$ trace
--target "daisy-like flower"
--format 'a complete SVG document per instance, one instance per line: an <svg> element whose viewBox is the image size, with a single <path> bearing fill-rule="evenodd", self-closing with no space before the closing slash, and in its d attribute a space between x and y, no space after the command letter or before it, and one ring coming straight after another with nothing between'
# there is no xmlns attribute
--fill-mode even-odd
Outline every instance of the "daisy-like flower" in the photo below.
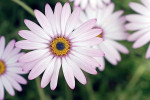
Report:
<svg viewBox="0 0 150 100"><path fill-rule="evenodd" d="M5 46L5 38L2 36L0 39L0 100L3 100L4 98L4 89L6 89L6 90L10 95L14 96L15 94L14 88L15 89L18 91L22 91L22 86L21 88L20 84L27 84L27 81L21 76L18 74L25 74L28 72L23 72L21 67L22 65L21 63L17 62L18 58L23 55L23 53L19 53L20 51L20 49L16 48L14 48L15 41L14 40L10 41L6 47Z"/></svg>
<svg viewBox="0 0 150 100"><path fill-rule="evenodd" d="M141 4L132 2L128 5L136 12L140 14L131 14L126 16L126 19L130 22L126 25L126 29L130 31L136 31L133 34L128 37L128 41L135 41L134 45L133 43L133 48L138 48L143 46L148 43L149 43L150 39L150 13L149 14L150 10L150 0L142 0L140 1L144 4ZM146 54L146 58L150 58L150 44L149 46Z"/></svg>
<svg viewBox="0 0 150 100"><path fill-rule="evenodd" d="M105 40L102 43L92 47L97 48L101 50L105 53L105 57L111 64L116 65L117 65L118 61L121 61L121 57L119 52L126 54L129 53L128 49L124 46L116 41L121 40L125 40L127 38L127 34L124 27L125 21L126 21L124 17L122 16L123 12L123 11L112 12L114 11L114 4L112 3L107 6L103 8L98 8L94 10L89 6L84 10L86 11L82 11L80 18L80 23L82 23L88 20L93 18L97 18L97 25L96 23L95 28L101 28L103 32L99 35L96 37L101 37ZM100 67L100 70L104 70L105 65L104 58L102 57L100 58L96 57L96 59L100 62L98 63L102 63L102 67Z"/></svg>
<svg viewBox="0 0 150 100"><path fill-rule="evenodd" d="M81 82L82 84L86 84L86 79L81 69L91 74L97 74L97 72L95 66L100 67L100 64L92 57L100 57L104 55L103 52L102 52L97 49L93 49L88 47L91 45L98 44L102 42L104 40L101 38L97 38L96 36L101 33L101 29L93 29L96 23L96 19L92 19L86 22L77 28L76 29L76 24L78 23L80 11L81 11L79 7L75 8L73 12L71 14L71 9L69 3L64 3L66 4L62 7L61 3L57 3L55 7L55 9L54 14L49 4L46 4L45 11L45 16L44 14L37 10L34 11L36 18L39 22L40 26L29 20L25 20L25 25L31 30L23 30L19 32L19 35L25 39L16 43L16 46L23 49L30 50L34 50L22 56L18 61L23 62L27 65L23 66L23 70L31 70L31 71L28 78L31 80L34 79L44 72L41 83L42 88L46 87L49 83L52 90L56 89L58 79L59 71L62 65L62 67L63 73L66 81L70 87L70 88L74 89L75 85L75 78Z"/></svg>
<svg viewBox="0 0 150 100"><path fill-rule="evenodd" d="M83 9L85 9L86 8L88 4L93 8L95 8L100 7L100 8L105 6L105 5L110 3L112 1L110 0L69 0L70 2L74 1L74 6L79 6Z"/></svg>

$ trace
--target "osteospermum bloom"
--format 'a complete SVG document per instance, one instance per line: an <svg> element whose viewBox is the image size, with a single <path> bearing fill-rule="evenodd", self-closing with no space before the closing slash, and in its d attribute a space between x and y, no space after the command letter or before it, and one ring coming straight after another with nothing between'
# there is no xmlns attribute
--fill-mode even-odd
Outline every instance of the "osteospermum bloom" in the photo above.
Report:
<svg viewBox="0 0 150 100"><path fill-rule="evenodd" d="M112 12L114 11L114 4L112 3L107 6L103 8L92 9L89 5L85 10L86 11L82 11L80 18L80 23L82 23L88 20L89 19L93 18L97 18L97 23L95 27L96 28L101 28L103 32L99 35L96 37L100 37L104 39L104 42L95 46L92 47L97 48L101 50L105 53L105 57L111 64L116 65L117 65L118 61L121 61L121 57L119 52L126 54L129 52L127 48L118 42L116 41L121 40L125 40L127 38L127 34L125 29L124 27L126 19L122 16L123 12L123 11ZM98 63L102 63L102 67L100 67L100 70L104 70L105 65L104 58L102 57L100 58L96 57L96 59L100 62Z"/></svg>
<svg viewBox="0 0 150 100"><path fill-rule="evenodd" d="M23 55L23 53L19 53L20 51L20 49L16 48L14 48L15 41L14 40L10 41L6 47L5 46L5 38L2 36L0 39L0 100L3 100L4 98L4 89L6 89L6 90L10 95L14 96L15 94L14 88L15 89L18 91L22 91L22 86L21 88L20 84L27 84L27 81L21 76L18 74L26 74L26 72L23 72L21 67L22 65L21 63L17 62L18 58Z"/></svg>
<svg viewBox="0 0 150 100"><path fill-rule="evenodd" d="M101 38L97 38L96 36L101 33L101 29L93 29L96 23L95 19L90 20L86 22L77 28L76 27L77 22L78 24L79 15L81 10L77 6L71 14L71 9L69 3L64 3L66 4L62 7L61 3L57 3L55 7L54 15L51 8L49 4L46 4L45 11L45 15L39 11L37 10L34 11L36 18L39 22L40 26L31 21L27 20L25 20L25 25L31 30L25 30L19 31L19 35L25 39L16 43L16 46L23 49L30 50L34 50L22 56L18 61L23 62L27 64L23 67L23 70L31 70L31 71L28 78L31 80L37 77L42 73L44 72L41 83L42 88L46 87L49 83L52 90L56 89L58 79L59 71L62 65L62 67L63 73L66 81L72 90L75 86L75 78L81 82L82 84L86 84L86 79L81 69L91 74L97 74L97 72L95 68L95 66L100 67L100 64L92 57L98 56L100 57L104 55L102 52L97 49L95 49L89 48L89 46L100 43L104 40Z"/></svg>
<svg viewBox="0 0 150 100"><path fill-rule="evenodd" d="M148 0L142 0L140 1L144 4L141 4L132 2L128 5L136 12L140 14L131 14L126 16L126 19L130 22L126 25L126 29L128 29L130 31L136 31L133 34L128 37L128 41L135 41L134 45L133 43L133 48L138 48L143 46L148 43L149 43L150 39L150 13L149 14L150 10L150 1ZM146 54L146 58L150 58L150 44L149 46Z"/></svg>
<svg viewBox="0 0 150 100"><path fill-rule="evenodd" d="M100 8L105 6L105 5L110 3L111 1L112 0L68 0L72 2L73 1L74 1L74 6L79 6L83 9L84 9L89 5L93 8L95 8L100 7Z"/></svg>

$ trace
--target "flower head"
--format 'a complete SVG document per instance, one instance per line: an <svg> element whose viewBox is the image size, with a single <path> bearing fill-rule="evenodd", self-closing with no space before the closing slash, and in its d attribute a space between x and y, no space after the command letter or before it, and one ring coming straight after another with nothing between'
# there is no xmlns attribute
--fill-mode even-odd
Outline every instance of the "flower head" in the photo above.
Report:
<svg viewBox="0 0 150 100"><path fill-rule="evenodd" d="M89 48L89 46L100 43L104 40L100 38L96 38L97 35L101 33L101 29L93 29L96 23L96 19L92 19L86 22L77 28L76 29L76 25L78 21L80 12L80 8L79 7L75 8L73 12L71 14L71 9L69 3L65 3L64 7L60 3L56 3L54 14L49 4L46 4L45 11L45 16L44 14L37 10L34 11L36 17L40 25L40 26L31 21L27 20L25 20L25 25L31 30L25 30L19 31L19 35L25 39L16 43L16 46L20 48L28 50L32 50L32 51L22 56L18 61L23 62L27 65L23 66L23 70L31 70L31 71L28 78L31 80L37 77L44 72L41 83L42 88L46 87L49 83L52 90L56 89L58 79L59 71L62 65L63 74L70 88L74 89L75 85L75 78L81 82L82 84L86 84L86 79L81 69L91 74L97 74L96 67L100 67L100 65L93 57L97 56L100 57L104 55L103 52L102 52L97 49L95 49Z"/></svg>
<svg viewBox="0 0 150 100"><path fill-rule="evenodd" d="M97 23L95 27L96 29L98 28L102 29L102 34L101 34L96 37L100 37L104 39L104 41L102 43L95 46L93 46L93 48L97 48L101 50L105 53L105 57L111 64L116 65L117 65L118 61L121 61L121 57L119 52L121 52L127 54L129 52L127 48L121 44L116 41L125 40L127 38L127 34L125 29L124 27L126 19L122 16L123 12L123 11L112 12L114 11L114 4L112 3L107 6L103 8L92 9L89 5L85 10L85 11L83 10L80 17L80 23L82 23L88 20L89 19L93 18L97 18ZM100 67L100 70L104 70L105 64L104 60L101 56L101 58L96 57L96 59L100 62L98 63L102 63L102 67Z"/></svg>
<svg viewBox="0 0 150 100"><path fill-rule="evenodd" d="M130 31L136 31L133 34L128 37L128 41L135 41L134 45L133 43L133 48L138 48L143 46L148 43L149 43L150 39L150 28L149 30L150 22L150 9L149 4L150 6L150 1L148 0L142 0L140 1L144 4L141 4L132 2L128 5L136 12L140 14L131 14L126 16L126 19L130 22L126 25L126 29ZM150 58L150 44L149 46L146 54L146 58Z"/></svg>
<svg viewBox="0 0 150 100"><path fill-rule="evenodd" d="M112 1L111 0L68 0L72 2L73 1L74 1L74 6L79 6L83 9L85 9L89 4L93 9L94 7L94 9L98 7L102 8L103 7L107 4L108 4Z"/></svg>
<svg viewBox="0 0 150 100"><path fill-rule="evenodd" d="M18 91L22 91L22 89L20 85L21 84L27 84L27 81L21 76L18 74L25 74L28 72L23 72L21 66L22 68L22 64L18 62L18 58L23 55L23 53L19 53L20 51L20 49L16 48L14 48L15 41L14 40L10 41L6 47L5 46L5 39L2 35L2 37L0 37L0 100L4 99L4 89L6 89L6 90L10 95L14 96L15 94L14 88L15 89Z"/></svg>

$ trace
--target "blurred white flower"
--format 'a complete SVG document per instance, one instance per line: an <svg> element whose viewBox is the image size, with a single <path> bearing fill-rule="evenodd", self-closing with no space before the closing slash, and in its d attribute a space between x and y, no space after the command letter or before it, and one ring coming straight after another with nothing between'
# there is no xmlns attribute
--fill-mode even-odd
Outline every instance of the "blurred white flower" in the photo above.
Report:
<svg viewBox="0 0 150 100"><path fill-rule="evenodd" d="M84 9L88 6L86 5L90 5L93 9L94 8L100 7L100 8L105 6L105 4L109 4L111 1L112 0L68 0L72 2L73 1L74 1L74 6L79 6L83 9Z"/></svg>
<svg viewBox="0 0 150 100"><path fill-rule="evenodd" d="M22 91L22 86L21 88L20 84L27 84L27 81L21 76L18 74L26 74L27 72L22 71L22 65L24 65L18 62L18 58L23 55L23 53L19 53L21 49L15 48L14 47L15 42L14 40L10 41L6 47L5 46L5 38L2 36L0 39L0 100L3 100L4 98L4 89L6 89L6 90L10 95L14 96L15 94L14 88L15 89L18 91Z"/></svg>
<svg viewBox="0 0 150 100"><path fill-rule="evenodd" d="M121 61L121 57L119 52L126 54L130 53L129 52L127 48L118 42L116 41L121 40L126 40L126 39L128 35L124 27L126 21L124 16L122 16L123 12L124 11L120 11L122 10L116 12L112 12L114 11L114 5L115 4L111 3L103 8L92 9L89 5L85 10L82 11L80 18L80 23L82 23L88 20L93 18L97 18L97 26L96 24L95 28L99 28L103 30L102 34L97 37L102 37L104 40L105 41L100 44L93 47L101 50L105 53L105 57L111 64L116 65L117 65L118 61ZM105 65L104 58L100 58L96 57L96 58L102 65L100 69L100 70L104 70Z"/></svg>
<svg viewBox="0 0 150 100"><path fill-rule="evenodd" d="M126 25L126 29L130 31L136 31L133 34L128 37L128 41L135 41L134 45L133 43L133 48L137 48L141 47L150 42L150 27L149 29L150 25L150 0L142 0L140 1L144 4L141 4L132 2L128 5L136 12L140 14L131 14L126 16L126 19L130 22ZM146 58L150 58L150 44L149 46L146 54Z"/></svg>

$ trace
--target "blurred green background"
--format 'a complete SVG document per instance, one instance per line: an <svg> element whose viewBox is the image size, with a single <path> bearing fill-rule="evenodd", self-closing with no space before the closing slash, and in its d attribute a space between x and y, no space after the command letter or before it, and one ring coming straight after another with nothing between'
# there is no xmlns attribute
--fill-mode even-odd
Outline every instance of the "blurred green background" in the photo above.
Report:
<svg viewBox="0 0 150 100"><path fill-rule="evenodd" d="M97 76L93 75L90 75L86 74L87 79L88 81L87 85L81 85L77 80L76 83L76 88L73 90L70 89L66 83L64 77L60 71L60 73L59 82L58 80L58 85L55 91L51 91L49 85L44 89L44 93L46 96L45 100L150 100L150 61L145 59L145 54L147 47L147 45L141 48L137 49L132 49L132 43L131 43L124 41L121 43L127 46L130 51L130 55L125 55L121 54L122 58L122 61L116 66L114 66L110 64L106 61L106 67L104 71L99 73ZM27 29L27 28L24 23L24 19L29 19L35 22L37 22L35 18L29 13L26 11L20 6L15 3L11 0L0 0L0 36L4 35L7 39L7 42L11 40L12 39L20 40L21 38L17 35L18 31L23 29ZM16 96L12 97L7 93L5 93L5 100L41 100L40 95L39 97L38 89L36 84L36 80L31 80L33 81L28 81L27 85L23 86L23 91L21 92L16 92ZM45 4L48 3L54 8L56 2L61 1L59 2L64 3L68 0L21 0L24 2L33 9L38 9L43 12L45 8ZM125 11L125 16L126 14L135 13L128 7L128 3L132 1L141 2L138 0L111 0L115 3L116 7L116 11L117 10L121 9ZM25 75L26 80L27 79L27 75Z"/></svg>

